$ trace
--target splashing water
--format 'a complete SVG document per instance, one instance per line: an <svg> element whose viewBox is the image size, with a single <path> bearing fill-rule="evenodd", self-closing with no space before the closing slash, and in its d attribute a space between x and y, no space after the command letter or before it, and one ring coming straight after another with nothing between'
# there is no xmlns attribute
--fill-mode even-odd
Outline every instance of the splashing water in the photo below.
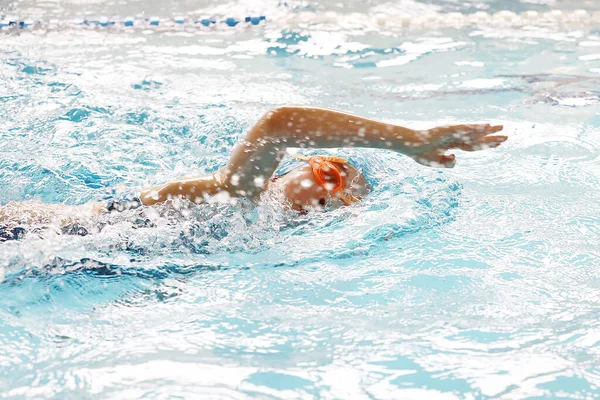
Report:
<svg viewBox="0 0 600 400"><path fill-rule="evenodd" d="M270 107L291 103L331 107L417 128L456 122L504 123L510 141L494 151L458 154L454 170L427 169L402 156L382 151L337 148L330 153L344 157L364 172L374 191L360 203L334 211L301 215L281 209L277 195L266 196L257 207L244 203L147 207L80 220L87 236L67 235L55 226L26 232L21 240L0 242L0 398L125 398L173 396L219 398L594 398L599 391L598 352L599 251L600 125L600 36L594 21L599 5L584 1L528 2L524 1L288 2L144 2L49 3L28 0L7 5L0 14L43 20L110 15L170 18L175 15L267 15L267 20L255 26L241 24L231 29L73 29L23 30L0 33L0 202L37 201L83 205L181 177L210 173L223 166L243 133ZM292 169L298 162L288 156L279 170Z"/></svg>

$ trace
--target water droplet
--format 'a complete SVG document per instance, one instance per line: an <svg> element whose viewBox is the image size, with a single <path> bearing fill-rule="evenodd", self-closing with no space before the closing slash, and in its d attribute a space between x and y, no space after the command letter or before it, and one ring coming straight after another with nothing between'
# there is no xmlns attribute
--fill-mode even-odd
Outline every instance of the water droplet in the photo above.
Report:
<svg viewBox="0 0 600 400"><path fill-rule="evenodd" d="M301 181L300 184L303 188L309 188L313 186L313 181L312 181L309 179L305 179Z"/></svg>

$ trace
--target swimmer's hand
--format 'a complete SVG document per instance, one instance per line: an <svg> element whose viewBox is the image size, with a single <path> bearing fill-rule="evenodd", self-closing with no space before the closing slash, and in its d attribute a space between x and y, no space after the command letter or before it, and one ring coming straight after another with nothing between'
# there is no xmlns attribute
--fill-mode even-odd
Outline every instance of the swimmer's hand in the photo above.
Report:
<svg viewBox="0 0 600 400"><path fill-rule="evenodd" d="M497 147L507 140L507 136L501 135L491 135L504 129L502 125L493 126L489 124L473 124L469 125L441 126L428 130L416 131L414 146L415 151L408 155L420 164L434 167L453 168L456 162L454 154L445 154L449 149L458 149L466 151L478 151Z"/></svg>

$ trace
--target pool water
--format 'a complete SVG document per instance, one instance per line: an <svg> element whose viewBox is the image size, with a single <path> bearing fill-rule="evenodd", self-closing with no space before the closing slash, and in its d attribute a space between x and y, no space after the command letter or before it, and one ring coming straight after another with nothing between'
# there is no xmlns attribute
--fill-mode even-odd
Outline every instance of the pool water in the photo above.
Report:
<svg viewBox="0 0 600 400"><path fill-rule="evenodd" d="M304 2L230 1L212 7L211 2L61 1L22 0L0 7L0 15L67 21L81 16L225 16L265 15L267 20L258 25L218 26L208 29L82 29L65 24L59 28L0 32L0 203L29 200L76 205L221 167L244 132L269 108L290 103L330 107L412 127L468 122L502 123L509 140L497 150L457 154L457 167L451 170L427 169L400 155L377 150L339 149L330 153L347 157L363 170L375 190L361 203L348 208L301 216L281 210L269 197L254 209L245 204L200 206L180 211L159 207L103 216L89 223L89 236L64 235L51 229L0 244L0 398L63 398L360 399L597 398L600 392L600 200L600 5L594 1L509 1ZM463 23L478 11L481 22ZM286 158L282 171L296 164Z"/></svg>

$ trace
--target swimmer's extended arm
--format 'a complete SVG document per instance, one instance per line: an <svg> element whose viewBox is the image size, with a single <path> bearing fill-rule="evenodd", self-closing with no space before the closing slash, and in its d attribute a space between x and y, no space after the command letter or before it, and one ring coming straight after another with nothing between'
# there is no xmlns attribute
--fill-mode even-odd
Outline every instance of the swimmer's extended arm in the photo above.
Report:
<svg viewBox="0 0 600 400"><path fill-rule="evenodd" d="M444 155L448 149L455 148L470 151L496 147L506 140L506 136L487 136L500 130L504 127L485 124L443 126L427 130L415 130L346 113L322 108L285 106L269 111L252 127L243 140L234 150L227 166L216 173L207 177L176 181L163 186L145 190L140 199L147 205L162 202L172 197L184 197L193 200L225 191L231 195L254 197L264 190L284 155L288 147L305 148L324 148L359 147L389 149L402 153L425 165L449 168L455 165L455 155Z"/></svg>

